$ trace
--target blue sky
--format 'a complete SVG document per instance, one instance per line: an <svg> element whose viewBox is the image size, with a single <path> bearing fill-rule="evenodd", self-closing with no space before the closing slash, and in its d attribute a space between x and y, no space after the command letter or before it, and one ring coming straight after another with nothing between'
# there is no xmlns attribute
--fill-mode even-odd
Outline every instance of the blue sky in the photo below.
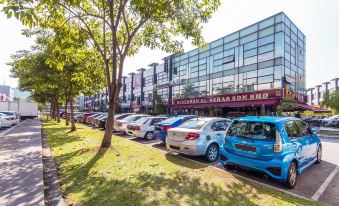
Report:
<svg viewBox="0 0 339 206"><path fill-rule="evenodd" d="M205 40L209 42L233 32L274 14L283 11L296 25L306 36L306 80L307 87L311 87L339 76L339 0L235 0L221 0L222 4L209 23L205 25L203 33ZM4 14L0 14L0 84L5 83L15 87L17 84L17 80L9 78L9 73L10 67L5 64L10 61L10 55L21 49L27 49L33 44L33 40L20 35L20 30L23 28L19 22L14 19L7 19ZM144 48L135 56L127 59L124 72L126 74L142 67L147 68L147 65L153 62L161 62L161 59L167 54L161 51ZM187 39L184 44L185 52L194 48Z"/></svg>

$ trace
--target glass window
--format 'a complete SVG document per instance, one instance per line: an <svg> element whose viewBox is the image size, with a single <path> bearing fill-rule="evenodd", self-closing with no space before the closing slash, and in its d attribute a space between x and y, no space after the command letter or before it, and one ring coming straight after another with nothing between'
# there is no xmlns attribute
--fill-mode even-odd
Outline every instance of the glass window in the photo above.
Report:
<svg viewBox="0 0 339 206"><path fill-rule="evenodd" d="M224 50L227 50L231 48L235 47L239 45L239 40L235 40L235 41L230 42L224 45Z"/></svg>
<svg viewBox="0 0 339 206"><path fill-rule="evenodd" d="M275 141L276 137L276 129L275 124L271 123L253 122L235 120L229 127L227 131L227 136L237 137L244 138L260 140L271 141Z"/></svg>
<svg viewBox="0 0 339 206"><path fill-rule="evenodd" d="M234 62L234 59L235 61L234 55L230 55L232 56L224 57L222 63L225 64L232 62Z"/></svg>
<svg viewBox="0 0 339 206"><path fill-rule="evenodd" d="M244 51L250 50L257 47L257 40L250 42L245 44L244 47Z"/></svg>
<svg viewBox="0 0 339 206"><path fill-rule="evenodd" d="M264 20L263 21L259 23L259 29L261 29L265 28L269 26L272 26L274 23L274 17L271 17L271 18Z"/></svg>
<svg viewBox="0 0 339 206"><path fill-rule="evenodd" d="M271 44L269 44L258 48L258 53L260 54L265 53L271 51L273 51L273 43Z"/></svg>
<svg viewBox="0 0 339 206"><path fill-rule="evenodd" d="M259 84L264 83L273 82L273 75L267 75L269 76L258 77L258 82Z"/></svg>
<svg viewBox="0 0 339 206"><path fill-rule="evenodd" d="M240 40L240 44L243 44L253 41L257 39L257 33L253 33L253 34L248 35L241 38Z"/></svg>
<svg viewBox="0 0 339 206"><path fill-rule="evenodd" d="M252 64L257 63L257 56L252 56L254 57L245 58L244 60L244 64L245 66L248 65Z"/></svg>
<svg viewBox="0 0 339 206"><path fill-rule="evenodd" d="M276 24L275 27L275 31L276 33L284 30L283 27L283 23L278 23L280 24Z"/></svg>
<svg viewBox="0 0 339 206"><path fill-rule="evenodd" d="M273 74L274 68L275 67L267 67L269 68L259 69L258 72L258 76L262 76L269 75Z"/></svg>
<svg viewBox="0 0 339 206"><path fill-rule="evenodd" d="M275 18L275 23L278 23L283 21L283 15L284 14L280 13L276 15Z"/></svg>
<svg viewBox="0 0 339 206"><path fill-rule="evenodd" d="M206 51L204 52L199 54L199 58L203 58L209 56L210 55L210 51Z"/></svg>
<svg viewBox="0 0 339 206"><path fill-rule="evenodd" d="M270 60L274 58L274 52L272 51L273 52L269 52L262 54L258 55L258 62L260 62Z"/></svg>
<svg viewBox="0 0 339 206"><path fill-rule="evenodd" d="M257 49L255 48L256 49L249 50L244 52L244 58L246 58L251 57L257 55Z"/></svg>
<svg viewBox="0 0 339 206"><path fill-rule="evenodd" d="M189 57L197 55L199 52L199 51L200 50L196 49L189 52Z"/></svg>
<svg viewBox="0 0 339 206"><path fill-rule="evenodd" d="M232 34L231 34L225 37L224 38L224 43L227 43L235 40L239 38L239 32L237 32Z"/></svg>
<svg viewBox="0 0 339 206"><path fill-rule="evenodd" d="M257 77L257 70L255 70L253 71L247 72L246 74L246 78L250 78Z"/></svg>
<svg viewBox="0 0 339 206"><path fill-rule="evenodd" d="M211 55L218 53L223 51L223 46L221 46L211 49Z"/></svg>
<svg viewBox="0 0 339 206"><path fill-rule="evenodd" d="M240 33L240 37L242 37L257 31L257 29L258 25L256 24L253 25L248 27L241 30Z"/></svg>
<svg viewBox="0 0 339 206"><path fill-rule="evenodd" d="M298 137L299 135L298 127L297 126L295 122L293 121L289 121L285 123L285 129L287 134L290 139L294 139Z"/></svg>
<svg viewBox="0 0 339 206"><path fill-rule="evenodd" d="M229 55L234 55L234 48L224 51L224 57L231 56Z"/></svg>
<svg viewBox="0 0 339 206"><path fill-rule="evenodd" d="M232 75L228 75L230 76L224 76L223 78L223 82L227 82L234 81L234 76Z"/></svg>
<svg viewBox="0 0 339 206"><path fill-rule="evenodd" d="M272 26L270 27L269 27L260 31L259 32L259 38L260 38L270 35L274 33L274 27Z"/></svg>
<svg viewBox="0 0 339 206"><path fill-rule="evenodd" d="M227 129L228 123L225 121L219 121L214 123L213 123L211 127L212 130L215 131L225 131Z"/></svg>
<svg viewBox="0 0 339 206"><path fill-rule="evenodd" d="M269 35L271 36L267 36L258 40L258 46L260 46L268 44L274 42L274 35Z"/></svg>
<svg viewBox="0 0 339 206"><path fill-rule="evenodd" d="M208 121L200 119L192 119L194 120L190 120L184 123L177 127L180 128L191 129L195 129L199 130L205 125L209 122Z"/></svg>
<svg viewBox="0 0 339 206"><path fill-rule="evenodd" d="M223 44L223 39L218 39L220 40L217 40L213 42L210 44L212 49L213 48L214 48Z"/></svg>

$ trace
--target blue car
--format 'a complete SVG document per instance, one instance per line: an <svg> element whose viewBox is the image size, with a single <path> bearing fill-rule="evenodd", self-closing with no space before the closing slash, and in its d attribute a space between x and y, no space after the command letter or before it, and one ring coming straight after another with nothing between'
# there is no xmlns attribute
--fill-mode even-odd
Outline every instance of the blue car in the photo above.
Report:
<svg viewBox="0 0 339 206"><path fill-rule="evenodd" d="M188 120L193 118L197 118L199 116L193 115L178 115L169 118L163 121L156 124L155 125L155 129L154 134L155 138L157 138L163 141L164 142L166 141L167 131L168 129L176 127L180 125Z"/></svg>
<svg viewBox="0 0 339 206"><path fill-rule="evenodd" d="M233 120L226 132L225 142L222 148L220 148L220 162L228 169L233 169L237 167L263 172L273 179L284 183L286 187L291 188L295 187L297 180L297 175L299 175L314 163L321 163L322 149L321 142L315 131L310 128L307 123L297 118L289 117L245 117Z"/></svg>

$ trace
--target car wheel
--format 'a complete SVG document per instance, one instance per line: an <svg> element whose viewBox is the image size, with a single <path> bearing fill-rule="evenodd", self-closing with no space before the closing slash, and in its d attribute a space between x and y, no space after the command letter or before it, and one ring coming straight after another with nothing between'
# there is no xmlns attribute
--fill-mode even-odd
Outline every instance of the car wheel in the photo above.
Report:
<svg viewBox="0 0 339 206"><path fill-rule="evenodd" d="M322 157L322 149L321 145L319 145L317 151L317 158L316 162L318 165L321 161Z"/></svg>
<svg viewBox="0 0 339 206"><path fill-rule="evenodd" d="M205 156L207 161L212 162L216 161L218 158L219 153L219 149L217 144L211 144L207 149L206 154Z"/></svg>
<svg viewBox="0 0 339 206"><path fill-rule="evenodd" d="M154 139L154 135L153 132L147 132L145 135L146 140L153 140Z"/></svg>
<svg viewBox="0 0 339 206"><path fill-rule="evenodd" d="M295 162L291 162L291 163L288 170L288 176L285 186L286 184L286 187L291 189L295 187L297 180L297 166Z"/></svg>

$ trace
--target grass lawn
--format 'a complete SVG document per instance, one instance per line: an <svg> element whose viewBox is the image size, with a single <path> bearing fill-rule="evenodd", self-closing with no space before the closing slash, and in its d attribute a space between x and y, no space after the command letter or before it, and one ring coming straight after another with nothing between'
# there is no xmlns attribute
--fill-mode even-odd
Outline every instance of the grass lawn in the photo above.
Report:
<svg viewBox="0 0 339 206"><path fill-rule="evenodd" d="M306 201L286 194L279 191L260 186L222 171L169 154L164 153L141 144L114 136L112 138L113 147L105 151L97 151L103 136L103 131L96 130L79 124L77 132L69 133L70 128L42 118L44 131L48 136L48 142L52 150L53 155L56 161L62 192L68 201L76 205L115 205L119 206L156 205L245 205L318 205L319 203Z"/></svg>

